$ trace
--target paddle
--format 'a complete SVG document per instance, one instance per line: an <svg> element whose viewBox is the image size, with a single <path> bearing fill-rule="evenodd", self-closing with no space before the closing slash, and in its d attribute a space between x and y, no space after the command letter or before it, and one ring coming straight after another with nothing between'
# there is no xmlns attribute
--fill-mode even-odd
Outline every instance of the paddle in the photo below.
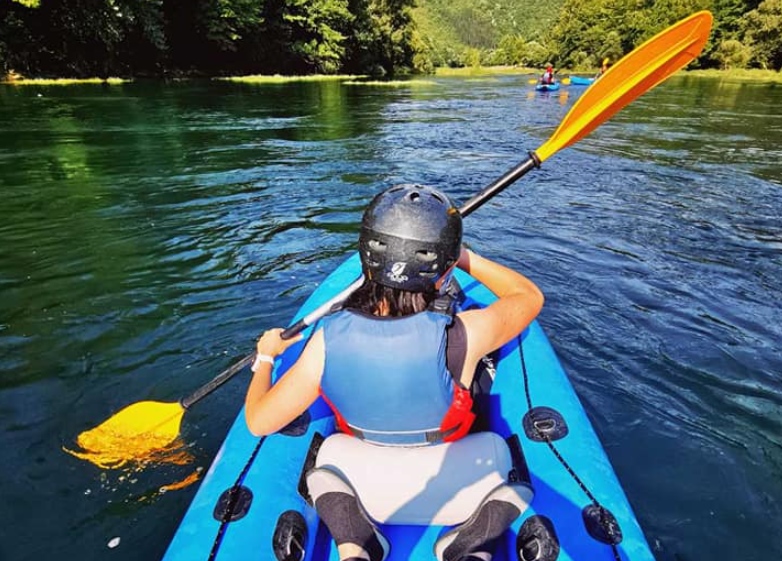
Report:
<svg viewBox="0 0 782 561"><path fill-rule="evenodd" d="M626 105L661 82L697 57L708 39L713 16L705 10L680 21L648 40L616 63L578 99L551 137L537 150L529 152L529 157L482 190L463 205L459 212L465 217L560 150L580 140ZM178 436L184 411L230 379L252 362L254 355L249 355L179 402L171 403L144 401L126 407L102 424L81 434L76 441L85 452L66 451L103 466L119 465L130 460L146 459L173 443ZM348 288L286 330L283 337L290 338L312 324L341 302L362 283L360 278Z"/></svg>

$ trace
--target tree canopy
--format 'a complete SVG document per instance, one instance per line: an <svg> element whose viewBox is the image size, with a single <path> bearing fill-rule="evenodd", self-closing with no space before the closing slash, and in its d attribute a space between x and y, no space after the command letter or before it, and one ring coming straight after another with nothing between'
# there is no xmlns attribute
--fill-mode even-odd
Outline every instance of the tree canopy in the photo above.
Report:
<svg viewBox="0 0 782 561"><path fill-rule="evenodd" d="M659 30L697 10L710 9L716 17L711 40L696 65L706 68L762 68L779 70L782 65L782 0L548 0L206 0L0 0L0 76L15 72L26 76L63 77L152 76L159 77L188 75L346 73L384 75L431 71L435 66L502 65L539 66L549 61L561 68L584 70L598 67L603 58L617 59Z"/></svg>

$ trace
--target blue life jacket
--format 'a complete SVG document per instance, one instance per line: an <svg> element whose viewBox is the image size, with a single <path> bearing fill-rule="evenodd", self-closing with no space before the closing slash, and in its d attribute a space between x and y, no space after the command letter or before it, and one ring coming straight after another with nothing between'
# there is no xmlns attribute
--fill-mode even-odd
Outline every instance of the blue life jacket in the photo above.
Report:
<svg viewBox="0 0 782 561"><path fill-rule="evenodd" d="M340 430L366 440L387 445L422 445L457 439L467 433L474 418L470 393L455 382L446 365L447 327L453 319L448 315L427 311L401 318L386 318L367 315L354 310L344 310L324 319L325 363L319 391L334 412Z"/></svg>

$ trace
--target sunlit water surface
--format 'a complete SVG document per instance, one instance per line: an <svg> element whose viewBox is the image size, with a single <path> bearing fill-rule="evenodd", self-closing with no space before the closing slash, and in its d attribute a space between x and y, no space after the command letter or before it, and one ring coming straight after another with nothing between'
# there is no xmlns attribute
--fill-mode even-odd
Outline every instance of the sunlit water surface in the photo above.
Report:
<svg viewBox="0 0 782 561"><path fill-rule="evenodd" d="M0 559L18 561L50 558L131 560L160 558L198 485L163 493L160 489L208 466L241 405L248 378L242 375L186 412L181 434L195 462L133 470L102 470L63 452L81 432L100 423L126 405L142 400L177 401L251 351L254 338L267 327L285 324L322 278L354 250L361 210L375 192L396 182L420 182L440 187L462 202L544 142L584 89L565 88L557 94L534 94L523 77L477 80L439 79L423 85L394 88L322 83L255 86L202 84L0 88L0 497ZM640 99L580 143L561 152L466 220L467 241L477 250L525 272L543 288L548 300L540 319L566 367L659 560L782 559L782 352L782 224L782 87L677 77Z"/></svg>

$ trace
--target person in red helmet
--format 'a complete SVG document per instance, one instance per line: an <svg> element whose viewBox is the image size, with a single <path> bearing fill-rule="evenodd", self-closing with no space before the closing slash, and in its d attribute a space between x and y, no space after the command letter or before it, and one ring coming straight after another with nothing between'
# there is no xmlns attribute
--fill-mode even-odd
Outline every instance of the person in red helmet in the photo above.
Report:
<svg viewBox="0 0 782 561"><path fill-rule="evenodd" d="M545 68L544 72L539 80L540 84L551 85L555 83L554 76L554 69L552 64L548 63Z"/></svg>

